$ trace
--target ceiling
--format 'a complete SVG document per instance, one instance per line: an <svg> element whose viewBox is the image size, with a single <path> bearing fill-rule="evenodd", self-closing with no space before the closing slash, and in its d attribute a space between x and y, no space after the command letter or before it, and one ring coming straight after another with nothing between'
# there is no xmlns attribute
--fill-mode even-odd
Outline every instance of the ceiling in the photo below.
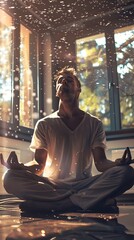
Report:
<svg viewBox="0 0 134 240"><path fill-rule="evenodd" d="M128 10L133 8L134 10L134 0L73 0L75 1L69 0L17 0L21 6L29 11L29 13L35 16L41 24L44 24L47 28L54 29L61 29L68 25L74 25L81 24L88 21L92 20L96 18L102 17L106 15L109 15L113 13L123 11L124 9Z"/></svg>

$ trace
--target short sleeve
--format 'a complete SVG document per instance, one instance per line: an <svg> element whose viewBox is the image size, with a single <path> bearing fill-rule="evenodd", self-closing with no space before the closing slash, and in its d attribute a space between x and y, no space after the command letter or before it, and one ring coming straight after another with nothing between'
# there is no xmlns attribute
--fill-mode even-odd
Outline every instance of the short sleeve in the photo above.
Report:
<svg viewBox="0 0 134 240"><path fill-rule="evenodd" d="M94 142L93 140L92 148L95 149L97 147L101 147L105 149L106 147L106 137L105 132L103 128L103 125L101 121L99 121L98 124L96 133L94 137Z"/></svg>
<svg viewBox="0 0 134 240"><path fill-rule="evenodd" d="M47 133L46 129L47 129L46 123L43 119L42 121L39 120L36 125L34 131L31 142L30 146L30 150L33 151L37 150L35 149L39 149L43 148L47 150Z"/></svg>

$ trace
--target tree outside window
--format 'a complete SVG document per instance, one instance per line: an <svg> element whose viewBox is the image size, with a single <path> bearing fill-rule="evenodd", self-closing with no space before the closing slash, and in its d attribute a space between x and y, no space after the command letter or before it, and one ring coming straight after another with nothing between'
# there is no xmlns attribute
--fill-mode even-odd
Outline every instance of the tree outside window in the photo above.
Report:
<svg viewBox="0 0 134 240"><path fill-rule="evenodd" d="M37 71L37 53L38 55L37 48L37 38L35 34L33 33L27 28L21 24L21 30L20 39L21 39L20 46L20 116L20 124L21 126L25 126L29 128L33 128L36 120L39 118L38 109L39 104L38 103L39 99L38 92L38 87L37 78L38 80Z"/></svg>
<svg viewBox="0 0 134 240"><path fill-rule="evenodd" d="M100 34L93 36L84 38L76 41L77 59L77 70L82 86L82 92L80 96L80 108L85 111L89 112L94 115L98 116L103 122L105 129L108 130L110 129L109 96L108 89L107 73L106 52L106 42L104 34Z"/></svg>
<svg viewBox="0 0 134 240"><path fill-rule="evenodd" d="M5 136L14 136L18 137L17 132L21 132L22 127L26 127L25 132L27 131L27 128L33 129L36 122L39 117L39 105L38 66L38 38L37 34L30 30L22 24L18 24L9 14L0 9L0 16L1 14L0 23L0 118L2 133L4 129Z"/></svg>
<svg viewBox="0 0 134 240"><path fill-rule="evenodd" d="M134 128L134 26L129 26L127 27L121 28L116 30L114 35L115 39L116 54L117 66L118 77L119 85L120 107L121 111L121 121L122 127L123 129L128 128Z"/></svg>
<svg viewBox="0 0 134 240"><path fill-rule="evenodd" d="M116 61L117 75L118 79L108 79L107 65L106 58L106 53L111 51L110 49L106 49L105 38L104 34L100 34L93 36L88 37L76 40L77 62L77 68L79 76L82 86L82 93L80 97L80 106L83 110L88 111L92 114L98 116L102 121L106 130L112 130L110 119L115 118L117 113L111 113L112 109L116 109L115 107L118 103L118 110L120 110L121 125L121 129L114 129L118 130L125 129L134 128L134 26L129 26L114 30L114 36L115 42L111 43L115 46L116 56ZM111 84L112 81L113 83L112 91L114 92L113 96L119 94L119 103L117 102L117 98L110 100L109 95L110 97L109 91ZM109 64L115 64L114 61ZM111 107L113 103L114 107ZM120 91L115 91L118 89Z"/></svg>
<svg viewBox="0 0 134 240"><path fill-rule="evenodd" d="M5 122L12 122L12 99L13 95L12 88L12 59L13 51L12 53L13 47L13 32L14 28L12 25L12 17L0 9L0 56L0 120L4 121Z"/></svg>

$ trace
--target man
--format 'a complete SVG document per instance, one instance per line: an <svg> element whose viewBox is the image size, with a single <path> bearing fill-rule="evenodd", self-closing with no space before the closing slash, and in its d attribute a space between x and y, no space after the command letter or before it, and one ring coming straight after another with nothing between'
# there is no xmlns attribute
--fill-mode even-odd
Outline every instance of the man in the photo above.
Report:
<svg viewBox="0 0 134 240"><path fill-rule="evenodd" d="M132 187L134 183L134 169L128 165L133 162L129 149L126 150L123 157L114 162L107 159L105 152L105 135L101 121L97 118L79 109L78 101L81 90L81 86L79 81L73 68L65 68L57 73L56 82L56 94L59 99L59 109L50 115L38 121L35 128L30 148L35 151L35 159L36 163L23 164L18 162L17 157L13 151L6 162L1 154L1 163L11 169L5 174L3 182L6 191L16 196L21 199L26 200L21 206L22 210L47 211L73 211L77 210L92 211L116 211L118 210L114 202L115 197ZM102 173L96 176L92 176L91 170L92 166L92 159L94 159L95 167Z"/></svg>

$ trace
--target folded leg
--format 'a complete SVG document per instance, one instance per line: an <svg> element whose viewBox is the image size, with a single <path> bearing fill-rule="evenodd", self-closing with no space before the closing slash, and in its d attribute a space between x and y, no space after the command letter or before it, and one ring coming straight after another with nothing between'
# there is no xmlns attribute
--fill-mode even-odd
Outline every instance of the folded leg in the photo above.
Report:
<svg viewBox="0 0 134 240"><path fill-rule="evenodd" d="M96 207L100 207L102 203L103 204L106 203L108 199L117 197L118 196L126 191L132 187L134 183L134 170L132 167L128 166L118 166L110 169L106 171L102 174L98 175L94 181L84 188L79 190L78 192L73 194L70 198L74 204L80 207L85 210L87 209L91 209Z"/></svg>
<svg viewBox="0 0 134 240"><path fill-rule="evenodd" d="M3 184L5 189L8 193L12 194L21 199L25 200L50 201L54 201L58 200L63 199L70 196L73 192L69 189L63 188L57 188L56 183L52 182L47 178L41 177L34 174L28 171L22 170L8 170L3 177Z"/></svg>

